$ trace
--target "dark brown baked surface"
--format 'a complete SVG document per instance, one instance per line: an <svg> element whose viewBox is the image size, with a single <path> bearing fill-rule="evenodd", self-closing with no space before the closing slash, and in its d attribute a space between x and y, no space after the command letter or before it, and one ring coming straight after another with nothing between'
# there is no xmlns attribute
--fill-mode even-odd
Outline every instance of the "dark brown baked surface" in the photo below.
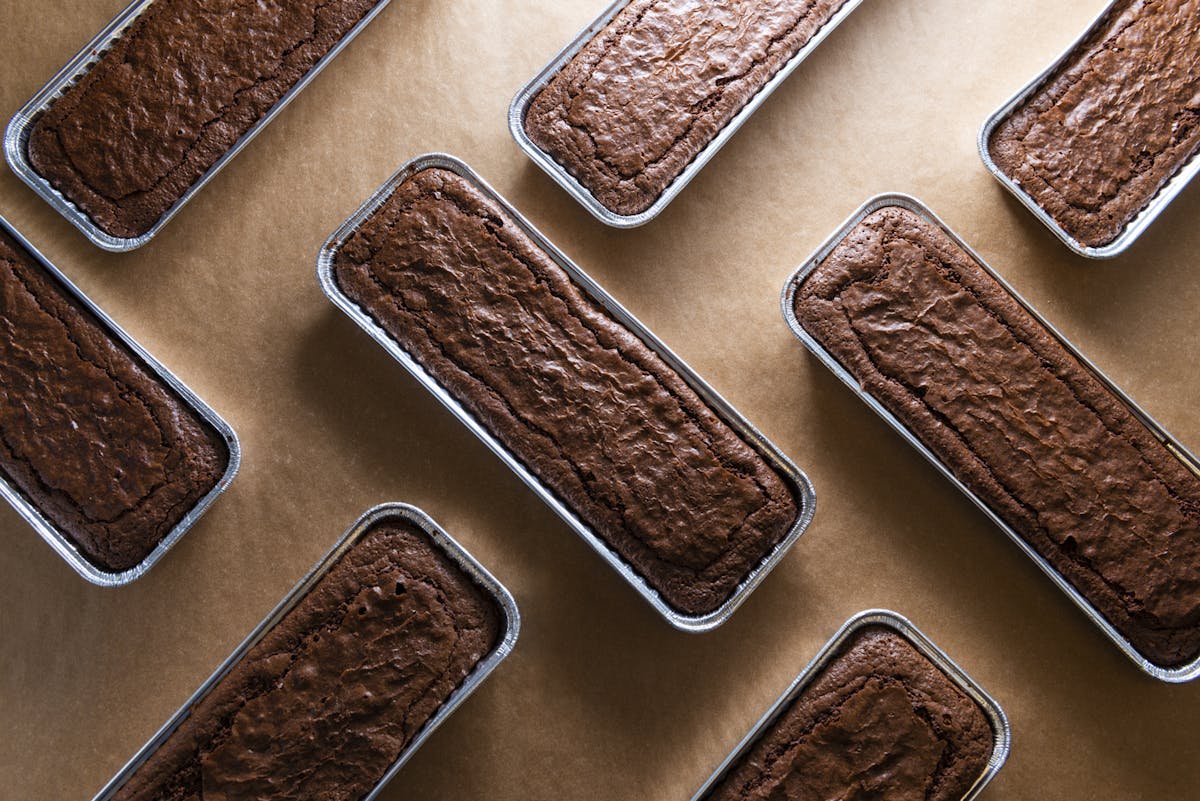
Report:
<svg viewBox="0 0 1200 801"><path fill-rule="evenodd" d="M530 139L574 176L603 206L618 214L633 215L648 209L693 159L762 88L842 7L846 0L806 0L802 2L744 0L698 3L688 0L635 0L584 46L532 101L523 124Z"/></svg>
<svg viewBox="0 0 1200 801"><path fill-rule="evenodd" d="M1200 147L1200 0L1128 0L1121 2L1071 54L1058 71L997 127L988 144L992 159L1076 240L1093 248L1111 243L1162 187Z"/></svg>
<svg viewBox="0 0 1200 801"><path fill-rule="evenodd" d="M1146 657L1160 666L1178 666L1200 656L1200 480L1160 443L1142 423L972 258L935 226L904 209L889 206L864 218L807 279L798 292L795 311L803 327L980 497L1048 561Z"/></svg>
<svg viewBox="0 0 1200 801"><path fill-rule="evenodd" d="M287 799L360 799L368 793L419 731L501 639L501 614L493 601L419 529L403 521L383 521L375 525L196 706L184 722L114 796L121 801L283 801Z"/></svg>
<svg viewBox="0 0 1200 801"><path fill-rule="evenodd" d="M681 378L632 333L587 296L517 226L507 213L457 174L429 168L407 179L340 249L333 268L339 286L495 436L678 610L695 615L714 611L789 530L797 515L797 501L776 471L708 407Z"/></svg>
<svg viewBox="0 0 1200 801"><path fill-rule="evenodd" d="M145 234L221 156L360 21L381 0L295 0L285 3L246 2L242 0L157 0L75 86L66 91L32 127L27 154L35 170L111 236L129 238Z"/></svg>
<svg viewBox="0 0 1200 801"><path fill-rule="evenodd" d="M705 801L864 801L959 801L985 771L992 755L994 735L982 709L905 639L886 628L872 625L859 631L777 719L707 797Z"/></svg>
<svg viewBox="0 0 1200 801"><path fill-rule="evenodd" d="M89 561L108 572L121 572L141 562L191 509L218 484L228 465L229 452L220 435L65 290L23 247L0 231L0 474L72 541Z"/></svg>

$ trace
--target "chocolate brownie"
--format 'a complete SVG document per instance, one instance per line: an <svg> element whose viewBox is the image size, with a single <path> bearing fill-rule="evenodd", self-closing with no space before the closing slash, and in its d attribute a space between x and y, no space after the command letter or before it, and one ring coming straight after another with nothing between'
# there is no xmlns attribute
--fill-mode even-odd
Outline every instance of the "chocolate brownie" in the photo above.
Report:
<svg viewBox="0 0 1200 801"><path fill-rule="evenodd" d="M228 150L328 53L381 0L296 0L287 3L220 0L156 0L82 78L51 106L32 126L27 153L34 169L105 232L115 237L132 238L146 233Z"/></svg>
<svg viewBox="0 0 1200 801"><path fill-rule="evenodd" d="M1200 73L1195 66L1200 57L1200 0L1125 0L1118 2L1048 80L998 125L988 144L993 161L1076 240L1087 246L1098 247L1111 243L1169 179L1200 149Z"/></svg>
<svg viewBox="0 0 1200 801"><path fill-rule="evenodd" d="M529 138L573 175L602 205L616 213L629 216L646 210L774 75L827 24L847 0L807 0L803 2L740 0L700 3L691 0L634 0L573 57L531 102L523 125Z"/></svg>
<svg viewBox="0 0 1200 801"><path fill-rule="evenodd" d="M442 169L426 169L402 182L386 202L347 240L334 259L335 278L342 291L365 311L431 375L676 609L695 616L717 610L746 576L787 533L797 517L797 501L779 474L633 333L572 282L568 275L517 226L508 213L460 176Z"/></svg>
<svg viewBox="0 0 1200 801"><path fill-rule="evenodd" d="M1176 666L1200 657L1200 480L1148 430L1144 424L974 259L937 227L906 209L888 206L865 217L800 286L794 311L805 329L819 342L978 496L1056 569L1145 656L1160 666Z"/></svg>
<svg viewBox="0 0 1200 801"><path fill-rule="evenodd" d="M120 801L359 799L368 794L426 723L501 640L501 614L494 601L416 527L404 521L382 521L369 530L289 612L191 709L190 714L113 797Z"/></svg>
<svg viewBox="0 0 1200 801"><path fill-rule="evenodd" d="M959 801L987 769L993 749L994 735L981 707L906 640L886 627L874 626L857 631L832 660L758 738L720 784L707 794L706 801L793 801L825 799L888 799L892 801Z"/></svg>
<svg viewBox="0 0 1200 801"><path fill-rule="evenodd" d="M84 557L107 572L121 572L140 563L193 507L219 483L229 463L229 453L222 437L51 275L23 248L0 230L0 475L75 544Z"/></svg>

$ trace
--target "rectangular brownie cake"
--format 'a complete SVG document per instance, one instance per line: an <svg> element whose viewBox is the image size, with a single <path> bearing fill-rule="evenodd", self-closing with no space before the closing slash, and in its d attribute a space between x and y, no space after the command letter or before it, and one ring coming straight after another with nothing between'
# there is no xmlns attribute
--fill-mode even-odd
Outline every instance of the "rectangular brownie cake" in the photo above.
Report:
<svg viewBox="0 0 1200 801"><path fill-rule="evenodd" d="M634 0L580 50L532 101L523 124L531 141L557 161L605 207L623 216L645 212L743 107L828 23L846 1L723 0L701 3L690 0Z"/></svg>
<svg viewBox="0 0 1200 801"><path fill-rule="evenodd" d="M51 275L21 245L0 231L0 475L73 543L87 560L107 572L122 572L140 563L194 506L220 482L231 458L223 438Z"/></svg>
<svg viewBox="0 0 1200 801"><path fill-rule="evenodd" d="M720 783L705 796L705 801L805 801L809 799L888 799L892 801L960 801L988 767L995 737L981 707L905 639L884 625L861 628L748 749Z"/></svg>
<svg viewBox="0 0 1200 801"><path fill-rule="evenodd" d="M785 480L642 341L573 283L568 274L529 238L504 209L463 178L445 169L427 168L411 176L339 247L332 268L338 288L381 326L419 364L675 609L692 616L715 612L798 519L798 504Z"/></svg>
<svg viewBox="0 0 1200 801"><path fill-rule="evenodd" d="M385 519L372 526L262 639L192 708L187 718L112 797L116 801L203 801L331 799L360 800L373 788L427 722L502 639L502 613L493 600L416 526L401 519Z"/></svg>
<svg viewBox="0 0 1200 801"><path fill-rule="evenodd" d="M105 232L114 237L131 238L147 233L187 190L365 17L382 0L302 0L249 3L203 0L156 0L94 65L32 125L27 154L34 169Z"/></svg>
<svg viewBox="0 0 1200 801"><path fill-rule="evenodd" d="M994 131L987 146L995 164L1025 190L1070 236L1086 246L1100 247L1112 242L1170 178L1200 149L1200 0L1118 0L1103 19L1044 84L1019 105Z"/></svg>
<svg viewBox="0 0 1200 801"><path fill-rule="evenodd" d="M1182 665L1200 657L1200 481L1140 420L974 259L935 225L905 208L888 206L865 216L804 281L796 296L795 313L802 326L978 496L1042 556L1150 661L1164 668Z"/></svg>

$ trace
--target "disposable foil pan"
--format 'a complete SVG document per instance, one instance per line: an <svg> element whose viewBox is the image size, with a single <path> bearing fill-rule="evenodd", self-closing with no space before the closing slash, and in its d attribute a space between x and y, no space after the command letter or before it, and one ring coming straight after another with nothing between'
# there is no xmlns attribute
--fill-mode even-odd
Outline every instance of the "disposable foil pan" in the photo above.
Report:
<svg viewBox="0 0 1200 801"><path fill-rule="evenodd" d="M369 530L378 523L391 520L406 521L424 532L434 544L495 601L503 616L504 636L497 646L480 662L423 727L387 770L379 782L360 801L372 801L427 739L486 678L514 648L520 628L520 615L513 597L485 568L423 511L409 504L385 503L370 509L351 526L332 548L259 624L183 705L94 798L93 801L110 801L134 774L170 737L214 688L308 593Z"/></svg>
<svg viewBox="0 0 1200 801"><path fill-rule="evenodd" d="M550 155L534 144L525 131L524 122L530 105L545 86L573 59L575 55L616 17L633 0L616 0L590 23L529 82L516 95L510 105L508 117L510 131L520 148L543 170L600 221L617 228L631 228L643 225L656 217L699 172L776 89L863 0L848 0L813 36L746 104L693 159L648 209L637 214L623 215L614 212L603 205L573 176Z"/></svg>
<svg viewBox="0 0 1200 801"><path fill-rule="evenodd" d="M969 801L977 797L997 773L1007 759L1011 746L1011 729L1007 717L999 705L966 673L907 619L891 610L865 610L847 621L813 659L694 796L692 801L702 801L721 784L743 757L789 708L815 678L834 660L851 637L864 628L878 626L889 628L907 641L920 653L945 674L956 686L982 709L993 732L993 749L987 767L960 801Z"/></svg>
<svg viewBox="0 0 1200 801"><path fill-rule="evenodd" d="M463 162L444 154L427 154L405 164L329 237L319 253L317 272L324 293L399 362L489 448L673 626L683 631L700 632L711 630L725 622L807 528L815 512L815 495L809 479L780 451L606 291L581 270ZM729 599L711 613L690 616L670 606L643 577L584 522L545 484L460 403L363 310L340 290L333 273L334 259L346 241L371 214L381 207L404 180L420 171L434 167L451 171L468 181L507 212L524 233L558 265L584 293L625 326L674 370L725 423L762 456L785 479L799 506L799 514L786 535L741 582Z"/></svg>
<svg viewBox="0 0 1200 801"><path fill-rule="evenodd" d="M1124 0L1113 0L1092 23L1060 56L987 119L981 127L978 137L978 150L983 163L996 179L1023 204L1072 251L1082 256L1097 259L1108 259L1116 256L1128 249L1159 216L1200 170L1200 157L1193 155L1158 191L1112 242L1099 247L1085 245L1073 237L1012 178L1004 172L991 157L988 144L996 128L1005 120L1028 98L1042 88L1068 60L1074 51L1105 24L1114 7Z"/></svg>
<svg viewBox="0 0 1200 801"><path fill-rule="evenodd" d="M219 434L228 451L228 464L219 481L171 530L145 558L135 566L120 572L107 571L88 560L66 534L38 510L19 490L0 475L0 493L60 556L85 579L100 586L121 586L138 579L159 561L169 549L175 545L233 480L241 461L240 443L233 429L211 408L122 329L71 282L4 218L0 216L0 227L25 249L60 286L95 318L111 338L128 348L147 371L159 379L207 424Z"/></svg>
<svg viewBox="0 0 1200 801"><path fill-rule="evenodd" d="M856 378L838 362L836 358L803 328L794 311L795 298L801 284L863 218L881 208L895 206L909 210L940 229L959 247L973 258L994 279L1083 366L1142 422L1153 435L1192 472L1200 476L1200 460L1135 403L1024 299L1013 288L938 217L918 200L904 194L883 194L871 199L858 210L810 257L797 269L784 286L782 303L785 320L794 333L809 350L861 399L975 504L1034 561L1049 578L1144 672L1165 682L1180 683L1200 677L1200 657L1180 667L1163 667L1148 660L1074 587L1042 556L962 481L890 411L860 386Z"/></svg>
<svg viewBox="0 0 1200 801"><path fill-rule="evenodd" d="M218 159L163 215L146 233L136 237L115 237L105 232L86 214L35 171L28 158L28 142L33 123L53 105L69 88L78 83L113 45L128 31L155 0L134 0L85 46L41 89L9 121L4 137L5 157L13 172L96 245L108 251L123 252L139 248L155 236L179 211L200 190L304 89L309 83L391 0L382 0L359 22Z"/></svg>

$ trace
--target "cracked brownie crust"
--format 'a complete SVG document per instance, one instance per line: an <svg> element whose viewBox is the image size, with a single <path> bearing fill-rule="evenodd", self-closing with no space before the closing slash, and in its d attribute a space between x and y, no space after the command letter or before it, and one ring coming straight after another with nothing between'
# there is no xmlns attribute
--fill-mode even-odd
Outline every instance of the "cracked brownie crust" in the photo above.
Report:
<svg viewBox="0 0 1200 801"><path fill-rule="evenodd" d="M731 770L726 779L706 796L706 801L862 801L885 798L891 801L959 801L986 770L993 750L993 733L982 709L933 664L904 639L884 627L873 626L862 629L802 692Z"/></svg>
<svg viewBox="0 0 1200 801"><path fill-rule="evenodd" d="M32 127L27 154L35 170L111 236L129 238L145 235L185 192L335 46L381 0L301 0L258 2L243 0L157 0L74 87L69 88Z"/></svg>
<svg viewBox="0 0 1200 801"><path fill-rule="evenodd" d="M702 3L691 0L634 0L572 58L532 101L523 125L531 140L567 170L606 208L621 215L637 214L648 209L706 145L835 14L847 0L807 0L800 2L741 0Z"/></svg>
<svg viewBox="0 0 1200 801"><path fill-rule="evenodd" d="M73 542L91 563L117 573L137 565L219 481L229 463L229 451L220 436L85 309L19 244L0 231L0 474Z"/></svg>
<svg viewBox="0 0 1200 801"><path fill-rule="evenodd" d="M1200 0L1129 0L1117 4L1086 40L1072 52L1061 68L997 127L988 144L992 159L1076 240L1090 247L1101 247L1113 241L1173 175L1200 150L1200 13Z"/></svg>
<svg viewBox="0 0 1200 801"><path fill-rule="evenodd" d="M377 322L408 353L675 608L691 615L717 610L761 559L785 536L797 517L797 502L780 476L643 343L588 296L494 204L464 179L443 169L426 169L407 179L344 244L335 258L334 273L341 290Z"/></svg>
<svg viewBox="0 0 1200 801"><path fill-rule="evenodd" d="M1200 657L1200 481L1140 421L973 259L936 227L906 209L887 207L865 217L806 280L797 294L795 310L801 325L980 497L1048 561L1141 653L1161 667L1175 667Z"/></svg>
<svg viewBox="0 0 1200 801"><path fill-rule="evenodd" d="M377 523L195 707L183 723L113 797L119 801L203 801L331 799L349 801L364 798L433 715L501 639L501 614L493 601L416 527L400 520Z"/></svg>

